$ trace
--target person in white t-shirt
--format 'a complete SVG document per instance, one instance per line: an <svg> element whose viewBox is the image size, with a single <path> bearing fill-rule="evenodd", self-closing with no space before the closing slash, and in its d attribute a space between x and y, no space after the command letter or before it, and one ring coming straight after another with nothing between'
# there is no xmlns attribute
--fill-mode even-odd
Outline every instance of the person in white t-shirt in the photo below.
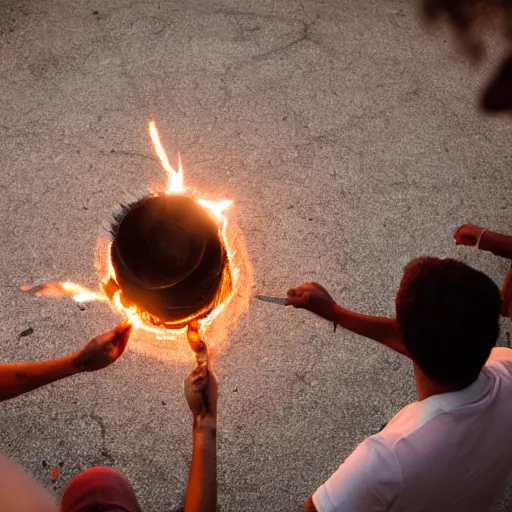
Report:
<svg viewBox="0 0 512 512"><path fill-rule="evenodd" d="M336 512L406 511L411 512L475 512L490 511L512 469L512 349L494 348L499 335L500 291L494 282L484 274L456 260L424 257L412 261L406 266L396 298L396 319L367 316L352 312L337 305L327 291L317 283L305 283L288 291L288 304L306 309L353 332L375 340L412 359L418 399L404 408L378 433L364 440L341 465L338 469L305 503L304 512Z"/></svg>

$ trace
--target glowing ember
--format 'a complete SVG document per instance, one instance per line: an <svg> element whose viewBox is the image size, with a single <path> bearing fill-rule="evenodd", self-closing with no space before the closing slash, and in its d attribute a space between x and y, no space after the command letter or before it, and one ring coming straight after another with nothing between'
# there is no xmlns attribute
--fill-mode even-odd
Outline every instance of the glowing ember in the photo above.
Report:
<svg viewBox="0 0 512 512"><path fill-rule="evenodd" d="M169 177L167 191L149 196L129 207L124 207L122 214L116 218L118 224L114 226L114 240L108 244L99 292L90 291L77 284L52 282L34 287L23 286L22 290L30 292L37 296L69 296L78 302L95 301L107 301L137 328L159 335L169 332L184 331L189 324L196 325L199 319L201 329L208 326L222 311L234 295L240 273L233 260L236 252L231 250L227 237L227 219L224 212L233 202L228 200L216 202L203 199L197 199L185 194L181 158L177 172L172 168L161 143L155 123L150 121L149 130L156 153ZM152 220L156 219L150 227L155 233L154 240L162 250L162 254L155 254L155 246L145 245L138 240L132 243L136 227L140 227L140 234L142 242L151 241L151 230L145 231L148 224L147 219ZM116 238L123 226L127 222L126 234ZM202 221L207 234L198 231ZM163 273L154 276L159 263ZM201 291L200 286L205 287L211 280L211 286ZM153 208L148 214L144 209ZM139 261L144 256L147 260ZM196 259L187 260L189 256Z"/></svg>

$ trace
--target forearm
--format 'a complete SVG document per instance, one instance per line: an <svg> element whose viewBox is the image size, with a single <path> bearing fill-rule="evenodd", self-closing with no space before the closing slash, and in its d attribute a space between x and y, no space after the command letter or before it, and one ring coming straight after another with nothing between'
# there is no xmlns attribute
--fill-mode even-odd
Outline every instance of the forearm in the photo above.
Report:
<svg viewBox="0 0 512 512"><path fill-rule="evenodd" d="M10 363L0 364L0 401L8 400L17 396L53 382L75 374L79 371L74 363L76 357L74 353L63 358L37 363Z"/></svg>
<svg viewBox="0 0 512 512"><path fill-rule="evenodd" d="M491 252L497 256L512 259L512 237L491 231L485 231L482 236L478 247L482 250Z"/></svg>
<svg viewBox="0 0 512 512"><path fill-rule="evenodd" d="M389 318L370 316L357 313L351 311L343 308L336 304L333 309L333 321L337 324L346 329L357 334L374 340L410 358L410 356L402 341L400 330L395 319Z"/></svg>
<svg viewBox="0 0 512 512"><path fill-rule="evenodd" d="M193 452L188 485L186 491L184 512L215 512L217 505L216 453L216 427L213 425L205 426L195 425L193 431Z"/></svg>

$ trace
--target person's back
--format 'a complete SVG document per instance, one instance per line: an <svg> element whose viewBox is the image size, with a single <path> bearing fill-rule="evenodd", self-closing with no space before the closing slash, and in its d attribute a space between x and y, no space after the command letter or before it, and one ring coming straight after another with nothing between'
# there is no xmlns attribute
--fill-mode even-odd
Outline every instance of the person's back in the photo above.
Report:
<svg viewBox="0 0 512 512"><path fill-rule="evenodd" d="M418 400L402 409L380 432L364 440L329 479L306 502L304 510L322 512L377 511L410 512L489 512L512 468L512 349L494 348L499 334L500 291L488 276L452 259L418 258L406 266L396 298L396 320L358 314L338 306L323 288L313 283L307 283L289 291L289 304L307 309L354 332L375 340L409 357L413 363Z"/></svg>
<svg viewBox="0 0 512 512"><path fill-rule="evenodd" d="M363 442L376 445L387 461L386 480L395 475L394 485L385 487L381 492L394 496L391 511L416 511L429 510L441 512L491 510L495 498L501 491L507 477L512 470L512 349L495 348L476 382L463 390L431 396L421 401L411 404L400 411L381 432ZM379 471L384 471L385 467L379 465Z"/></svg>

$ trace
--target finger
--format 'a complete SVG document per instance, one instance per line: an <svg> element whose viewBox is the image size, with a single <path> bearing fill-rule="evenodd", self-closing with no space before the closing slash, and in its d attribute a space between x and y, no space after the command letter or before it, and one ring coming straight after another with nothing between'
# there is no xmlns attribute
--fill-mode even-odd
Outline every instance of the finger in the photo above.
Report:
<svg viewBox="0 0 512 512"><path fill-rule="evenodd" d="M207 375L206 371L203 371L205 372L194 374L196 375L191 375L189 379L192 384L195 384L198 380L203 379L205 379Z"/></svg>
<svg viewBox="0 0 512 512"><path fill-rule="evenodd" d="M302 283L288 290L287 295L290 296L295 296L299 295L313 283Z"/></svg>
<svg viewBox="0 0 512 512"><path fill-rule="evenodd" d="M199 375L203 375L205 374L205 370L204 365L196 365L193 370L189 374L191 377Z"/></svg>
<svg viewBox="0 0 512 512"><path fill-rule="evenodd" d="M207 384L208 380L205 374L204 376L200 376L195 379L191 384L191 387L193 391L197 393L201 393L205 388Z"/></svg>
<svg viewBox="0 0 512 512"><path fill-rule="evenodd" d="M124 322L116 326L110 330L96 337L97 339L101 339L103 341L108 341L117 342L117 340L121 338L125 335L130 333L132 328L132 324L128 322Z"/></svg>
<svg viewBox="0 0 512 512"><path fill-rule="evenodd" d="M133 329L133 325L131 322L127 321L120 324L114 329L117 335L121 336L127 334L131 333L132 327Z"/></svg>
<svg viewBox="0 0 512 512"><path fill-rule="evenodd" d="M192 384L196 383L197 382L202 379L206 379L207 377L207 372L205 368L203 371L190 376L189 379Z"/></svg>
<svg viewBox="0 0 512 512"><path fill-rule="evenodd" d="M208 378L207 377L207 373L206 370L203 370L203 371L195 373L196 374L190 375L189 380L192 385L198 382L199 380Z"/></svg>
<svg viewBox="0 0 512 512"><path fill-rule="evenodd" d="M314 285L313 286L319 289L328 295L329 295L329 293L326 289L326 288L321 285L321 284L314 282L310 284Z"/></svg>
<svg viewBox="0 0 512 512"><path fill-rule="evenodd" d="M116 346L119 351L119 356L123 353L126 348L128 342L132 331L132 324L126 323L122 324L115 329L114 339L112 341L113 345Z"/></svg>
<svg viewBox="0 0 512 512"><path fill-rule="evenodd" d="M313 283L314 287L315 286L325 294L328 298L332 299L332 297L329 291L322 285L318 283Z"/></svg>
<svg viewBox="0 0 512 512"><path fill-rule="evenodd" d="M202 378L206 378L206 371L199 367L197 367L189 373L185 379L185 381L189 386L193 386L197 381L198 379Z"/></svg>
<svg viewBox="0 0 512 512"><path fill-rule="evenodd" d="M287 298L285 304L284 303L285 306L294 305L294 299L297 295L297 293L296 289L292 288L287 291Z"/></svg>
<svg viewBox="0 0 512 512"><path fill-rule="evenodd" d="M305 292L296 292L296 293L292 295L288 295L286 303L286 305L298 306L302 305L306 302L305 298L306 296Z"/></svg>

